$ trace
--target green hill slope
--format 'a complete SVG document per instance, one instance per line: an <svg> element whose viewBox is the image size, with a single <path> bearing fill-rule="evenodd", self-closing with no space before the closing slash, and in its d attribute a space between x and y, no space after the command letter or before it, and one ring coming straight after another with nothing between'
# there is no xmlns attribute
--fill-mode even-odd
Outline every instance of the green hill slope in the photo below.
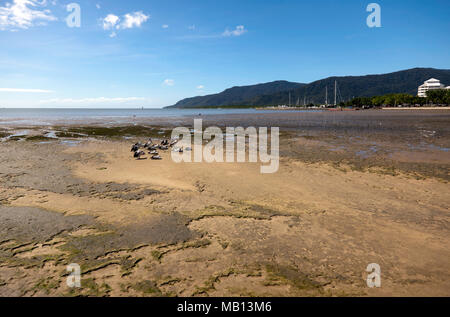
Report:
<svg viewBox="0 0 450 317"><path fill-rule="evenodd" d="M345 101L355 97L368 97L393 93L405 93L413 95L417 95L417 88L426 80L430 78L437 78L446 86L450 86L450 70L427 68L416 68L405 70L386 74L359 76L331 77L313 82L309 84L303 84L284 81L277 81L269 83L256 85L230 88L221 93L212 95L195 97L181 100L172 107L183 108L189 108L213 106L222 107L239 105L256 106L287 104L289 100L289 92L291 95L291 101L294 105L299 99L301 105L303 102L320 104L325 102L325 91L328 86L329 103L332 103L334 98L334 82L337 81L338 87L338 101Z"/></svg>

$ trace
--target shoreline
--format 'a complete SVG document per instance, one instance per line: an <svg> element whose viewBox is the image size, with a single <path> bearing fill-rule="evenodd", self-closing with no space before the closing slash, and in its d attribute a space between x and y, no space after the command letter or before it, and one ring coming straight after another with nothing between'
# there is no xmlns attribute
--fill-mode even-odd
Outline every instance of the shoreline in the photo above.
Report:
<svg viewBox="0 0 450 317"><path fill-rule="evenodd" d="M446 107L385 107L381 109L383 110L450 110L450 106Z"/></svg>

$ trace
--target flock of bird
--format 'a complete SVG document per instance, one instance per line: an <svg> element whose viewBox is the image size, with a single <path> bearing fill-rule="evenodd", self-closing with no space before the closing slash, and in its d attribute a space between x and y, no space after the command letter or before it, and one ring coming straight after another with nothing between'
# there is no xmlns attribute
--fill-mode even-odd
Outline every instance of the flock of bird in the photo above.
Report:
<svg viewBox="0 0 450 317"><path fill-rule="evenodd" d="M134 144L131 149L131 152L134 152L133 157L139 160L144 158L146 154L145 150L148 150L148 154L151 155L151 160L163 160L159 154L158 150L164 151L168 150L176 145L178 141L177 139L171 140L164 139L159 144L153 142L151 138L145 144L139 143ZM181 153L183 152L183 148L177 149L177 151Z"/></svg>

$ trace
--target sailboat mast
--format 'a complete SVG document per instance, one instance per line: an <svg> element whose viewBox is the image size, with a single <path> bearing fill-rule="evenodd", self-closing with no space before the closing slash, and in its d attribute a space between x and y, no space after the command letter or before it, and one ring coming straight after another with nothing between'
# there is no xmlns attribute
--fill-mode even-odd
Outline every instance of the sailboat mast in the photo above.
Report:
<svg viewBox="0 0 450 317"><path fill-rule="evenodd" d="M338 105L337 104L337 81L335 80L334 95L334 106Z"/></svg>
<svg viewBox="0 0 450 317"><path fill-rule="evenodd" d="M328 105L328 89L327 88L329 87L326 86L326 94L325 105Z"/></svg>

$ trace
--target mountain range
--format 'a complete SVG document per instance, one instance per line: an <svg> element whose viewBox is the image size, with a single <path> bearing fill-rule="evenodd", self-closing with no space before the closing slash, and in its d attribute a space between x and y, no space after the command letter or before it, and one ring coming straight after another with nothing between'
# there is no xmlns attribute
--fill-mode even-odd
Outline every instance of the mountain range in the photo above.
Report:
<svg viewBox="0 0 450 317"><path fill-rule="evenodd" d="M290 95L291 104L321 104L325 103L326 90L328 90L328 102L333 104L335 81L337 85L337 102L350 100L355 97L369 97L394 93L404 93L416 95L418 87L426 80L433 78L439 79L446 86L450 86L450 69L418 68L414 68L391 73L361 76L353 76L331 77L306 84L284 81L277 81L254 85L235 87L230 88L220 93L183 99L169 108L223 107L232 106L262 106L288 104Z"/></svg>

